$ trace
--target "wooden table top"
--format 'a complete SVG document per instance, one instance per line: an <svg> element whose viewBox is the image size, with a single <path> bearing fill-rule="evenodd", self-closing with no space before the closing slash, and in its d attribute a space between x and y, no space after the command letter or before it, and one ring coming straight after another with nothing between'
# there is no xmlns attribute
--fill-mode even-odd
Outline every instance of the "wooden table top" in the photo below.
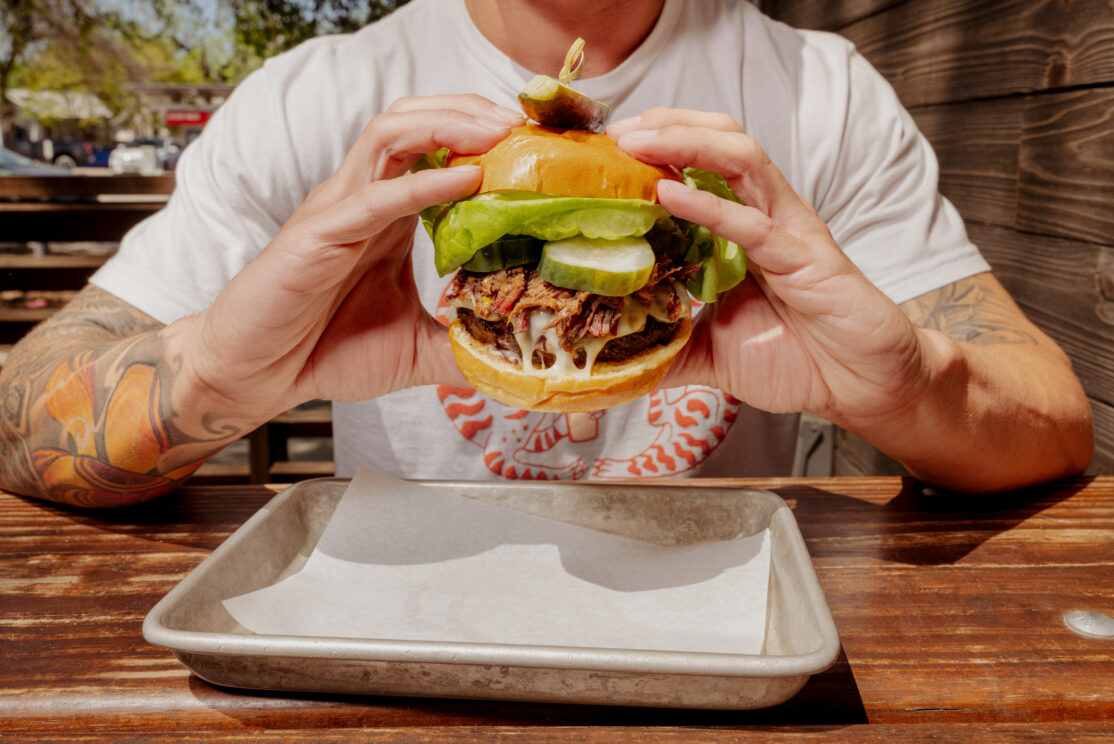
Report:
<svg viewBox="0 0 1114 744"><path fill-rule="evenodd" d="M260 486L191 486L147 505L106 513L69 509L0 492L0 739L38 741L125 740L122 731L144 741L253 741L274 737L297 742L356 741L375 729L376 740L454 742L495 740L656 742L734 740L746 732L775 732L781 738L938 741L970 738L970 724L977 724L981 740L1044 741L1058 736L1107 742L1114 733L1114 640L1080 638L1065 626L1062 615L1071 610L1095 610L1114 615L1114 477L1079 478L991 498L930 493L914 480L888 478L739 480L737 484L774 490L793 508L839 630L843 651L837 663L785 704L759 711L696 711L425 699L251 693L220 689L191 675L168 650L145 643L140 629L147 611L280 488Z"/></svg>

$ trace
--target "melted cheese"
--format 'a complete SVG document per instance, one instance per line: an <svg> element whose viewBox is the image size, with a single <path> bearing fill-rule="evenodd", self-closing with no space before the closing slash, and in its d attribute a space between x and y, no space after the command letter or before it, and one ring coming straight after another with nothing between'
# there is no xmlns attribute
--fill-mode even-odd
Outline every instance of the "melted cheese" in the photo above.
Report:
<svg viewBox="0 0 1114 744"><path fill-rule="evenodd" d="M552 375L572 375L588 377L598 355L609 340L642 331L645 327L647 315L663 322L669 322L668 303L673 293L663 286L658 286L649 308L629 296L625 297L616 333L612 336L602 337L586 336L578 342L572 353L561 348L555 329L546 327L553 321L553 314L547 311L539 310L530 313L526 330L513 334L522 353L521 369L543 376ZM543 338L545 342L545 351L555 356L555 362L548 368L534 366L533 355ZM679 318L691 317L691 305L688 294L683 285L675 282L674 289L683 302ZM585 364L581 369L573 361L582 349L585 355ZM463 307L467 305L458 299L452 303L454 307Z"/></svg>

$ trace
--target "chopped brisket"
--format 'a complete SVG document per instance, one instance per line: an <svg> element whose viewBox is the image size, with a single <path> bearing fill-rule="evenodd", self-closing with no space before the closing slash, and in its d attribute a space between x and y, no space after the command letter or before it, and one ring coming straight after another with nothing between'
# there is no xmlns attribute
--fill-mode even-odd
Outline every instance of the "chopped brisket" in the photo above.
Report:
<svg viewBox="0 0 1114 744"><path fill-rule="evenodd" d="M498 349L509 360L520 363L521 351L514 335L527 329L530 312L544 309L554 316L547 327L554 328L560 347L571 353L585 337L607 337L616 335L622 317L623 299L557 287L542 280L534 268L514 267L484 274L462 270L453 278L446 299L458 305L457 315L475 338ZM632 295L634 299L648 308L656 300L666 311L668 323L647 317L645 330L613 339L605 345L598 358L603 361L621 361L651 346L667 342L684 308L680 285L698 270L699 266L672 261L666 256L660 256L647 284ZM553 362L552 350L544 350L544 336L534 354L536 366L547 366ZM581 351L577 364L584 363Z"/></svg>
<svg viewBox="0 0 1114 744"><path fill-rule="evenodd" d="M459 298L477 315L486 320L499 320L507 318L522 296L527 284L527 275L522 266L488 273L475 273L462 270L458 272L450 286L447 295L449 301Z"/></svg>
<svg viewBox="0 0 1114 744"><path fill-rule="evenodd" d="M530 311L546 310L554 316L549 326L555 329L561 347L571 352L585 336L603 337L612 336L617 332L622 313L623 299L557 287L541 279L536 269L524 267L515 267L488 273L477 273L461 270L455 275L447 294L448 301L455 301L485 321L499 321L510 324L514 332L526 331ZM674 282L683 282L698 270L698 265L675 263L666 256L660 256L647 284L632 295L647 308L654 302L655 293L670 293L663 304L671 321L679 319L683 301Z"/></svg>

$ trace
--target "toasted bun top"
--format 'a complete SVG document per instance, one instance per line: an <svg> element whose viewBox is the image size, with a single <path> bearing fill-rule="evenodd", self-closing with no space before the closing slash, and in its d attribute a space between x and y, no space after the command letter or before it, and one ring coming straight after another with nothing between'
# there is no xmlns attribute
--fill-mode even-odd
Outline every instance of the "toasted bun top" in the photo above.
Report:
<svg viewBox="0 0 1114 744"><path fill-rule="evenodd" d="M508 136L483 155L450 156L448 166L478 164L483 168L483 179L479 192L510 190L532 191L558 196L642 199L656 202L656 181L663 178L679 180L671 171L641 162L619 149L614 140L603 134L577 130L561 130L530 123L512 130Z"/></svg>

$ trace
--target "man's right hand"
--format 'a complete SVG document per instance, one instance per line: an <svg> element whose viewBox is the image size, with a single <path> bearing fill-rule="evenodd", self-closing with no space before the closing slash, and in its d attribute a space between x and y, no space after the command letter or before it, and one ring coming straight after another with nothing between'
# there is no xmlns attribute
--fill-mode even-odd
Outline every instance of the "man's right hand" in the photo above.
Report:
<svg viewBox="0 0 1114 744"><path fill-rule="evenodd" d="M170 352L178 353L196 388L191 394L228 413L261 422L295 404L311 399L364 400L410 386L438 381L464 383L452 359L445 331L420 305L409 262L416 213L426 206L460 199L476 190L482 176L477 166L407 172L422 153L445 147L461 153L484 152L524 120L521 115L475 95L401 99L368 125L333 176L314 190L258 258L236 276L207 311L165 329Z"/></svg>

